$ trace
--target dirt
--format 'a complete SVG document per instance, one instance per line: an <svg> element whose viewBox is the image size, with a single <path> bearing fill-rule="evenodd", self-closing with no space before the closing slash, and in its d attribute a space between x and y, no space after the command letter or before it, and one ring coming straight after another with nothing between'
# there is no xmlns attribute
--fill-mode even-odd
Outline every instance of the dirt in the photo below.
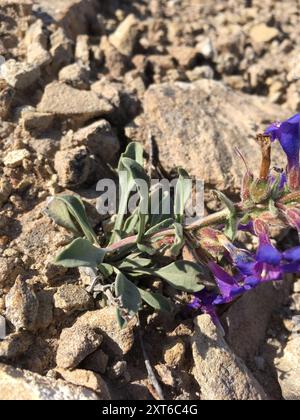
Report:
<svg viewBox="0 0 300 420"><path fill-rule="evenodd" d="M83 198L95 231L101 236L106 221L92 207L96 201L96 182L103 177L112 177L120 154L130 140L141 141L149 152L149 129L153 134L164 171L168 173L176 166L185 165L192 174L205 180L208 187L218 188L235 195L240 187L241 163L232 156L236 145L251 159L258 160L254 137L267 123L300 111L300 5L298 0L241 1L113 0L105 2L94 0L35 0L0 0L0 54L5 60L0 60L0 324L6 319L6 337L0 342L0 381L0 399L5 399L16 386L26 399L98 399L153 399L158 398L148 380L136 327L132 325L119 332L110 311L97 323L103 309L87 295L84 274L52 265L54 255L73 238L67 231L54 225L44 212L48 197L63 192L79 194ZM223 317L229 354L245 383L245 389L230 377L227 396L244 399L300 399L299 368L292 369L300 360L297 350L300 311L299 286L291 292L289 281L285 286L257 291L256 301L268 303L254 306L251 296L233 306ZM219 399L212 391L213 377L194 371L196 367L207 362L192 359L193 342L206 342L191 319L184 321L146 312L143 317L145 346L167 399ZM282 157L276 152L273 165L282 166ZM213 198L207 193L207 210L214 208ZM243 347L245 329L251 349ZM71 347L70 336L75 337L77 346ZM227 345L218 335L218 345ZM238 320L233 314L242 314Z"/></svg>

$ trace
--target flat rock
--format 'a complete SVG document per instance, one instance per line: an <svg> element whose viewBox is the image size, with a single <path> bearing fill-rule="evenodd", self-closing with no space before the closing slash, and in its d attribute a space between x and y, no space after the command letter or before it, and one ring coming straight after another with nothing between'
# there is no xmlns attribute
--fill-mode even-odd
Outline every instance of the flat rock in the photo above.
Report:
<svg viewBox="0 0 300 420"><path fill-rule="evenodd" d="M59 287L57 291L54 295L54 302L55 308L60 309L67 314L71 314L75 311L82 311L88 309L91 305L91 298L87 291L81 287L71 284L66 284L60 287Z"/></svg>
<svg viewBox="0 0 300 420"><path fill-rule="evenodd" d="M39 66L23 62L18 62L12 59L5 62L1 67L1 74L8 84L12 87L19 90L23 90L29 88L32 84L36 82L41 75Z"/></svg>
<svg viewBox="0 0 300 420"><path fill-rule="evenodd" d="M76 369L72 371L60 369L55 370L60 374L63 379L70 383L88 388L96 392L100 400L110 400L111 398L109 390L107 385L100 375L90 371L81 369Z"/></svg>
<svg viewBox="0 0 300 420"><path fill-rule="evenodd" d="M59 151L55 154L54 166L58 176L59 184L64 187L76 187L80 186L86 182L91 172L93 167L93 163L86 147L82 146L83 147L76 147L72 149Z"/></svg>
<svg viewBox="0 0 300 420"><path fill-rule="evenodd" d="M275 364L278 374L278 380L282 390L283 397L287 400L300 400L300 335L293 335L284 350L283 355L275 359Z"/></svg>
<svg viewBox="0 0 300 420"><path fill-rule="evenodd" d="M77 146L86 146L91 153L99 157L103 162L112 164L116 163L120 149L120 143L116 134L113 130L110 123L107 121L102 119L76 131L75 133L71 131L61 140L61 149L73 149Z"/></svg>
<svg viewBox="0 0 300 420"><path fill-rule="evenodd" d="M11 168L15 168L19 166L22 166L23 161L26 159L30 158L30 152L26 149L18 149L20 150L15 150L8 152L5 156L3 160L4 165Z"/></svg>
<svg viewBox="0 0 300 420"><path fill-rule="evenodd" d="M279 35L279 33L278 29L274 27L270 27L263 23L253 26L250 31L250 37L253 43L266 43L271 41Z"/></svg>
<svg viewBox="0 0 300 420"><path fill-rule="evenodd" d="M89 29L89 25L93 19L95 19L97 12L98 0L51 0L51 3L47 0L39 0L37 1L39 9L50 17L58 24L62 26L69 36L70 36L74 39L78 34L87 33Z"/></svg>
<svg viewBox="0 0 300 420"><path fill-rule="evenodd" d="M72 369L76 367L89 355L98 349L102 342L103 338L101 334L97 329L90 326L81 324L77 320L72 327L64 329L61 334L56 358L57 366L64 369Z"/></svg>
<svg viewBox="0 0 300 420"><path fill-rule="evenodd" d="M130 14L122 21L116 30L109 38L110 43L122 54L126 56L131 56L136 42L138 31L139 22L133 14Z"/></svg>
<svg viewBox="0 0 300 420"><path fill-rule="evenodd" d="M135 321L133 320L128 323L125 327L121 329L118 324L116 318L116 311L114 307L106 307L106 308L94 311L89 311L87 312L77 319L76 323L80 325L86 325L92 328L100 330L103 337L103 345L101 346L107 354L112 354L118 357L122 357L130 351L134 342L134 329Z"/></svg>
<svg viewBox="0 0 300 420"><path fill-rule="evenodd" d="M274 310L283 304L288 295L290 287L289 281L281 283L260 285L260 287L244 295L229 308L222 318L226 332L226 340L234 352L246 362L251 362L258 353L261 346L266 338L266 334L271 316Z"/></svg>
<svg viewBox="0 0 300 420"><path fill-rule="evenodd" d="M242 360L235 355L224 340L221 330L216 327L212 321L210 315L200 315L195 320L195 332L192 338L192 348L195 367L193 372L196 380L201 388L201 400L266 400L267 396L262 388L244 364Z"/></svg>
<svg viewBox="0 0 300 420"><path fill-rule="evenodd" d="M263 131L269 122L287 117L279 106L271 104L262 98L233 91L220 82L204 79L191 84L179 83L156 85L149 88L144 98L144 121L140 128L140 135L144 137L149 128L154 135L159 149L160 160L165 169L170 170L177 166L183 167L198 180L204 180L207 185L224 190L238 191L245 170L241 161L236 155L234 151L236 147L244 154L246 159L254 163L252 170L257 170L261 159L260 150L255 141L256 134ZM282 153L274 150L273 165L286 166L285 159Z"/></svg>
<svg viewBox="0 0 300 420"><path fill-rule="evenodd" d="M30 285L24 280L19 276L16 281L15 284L7 295L5 300L6 304L6 316L9 321L13 324L17 331L23 329L31 331L35 329L36 325L35 324L37 318L39 305L38 300L35 293Z"/></svg>
<svg viewBox="0 0 300 420"><path fill-rule="evenodd" d="M58 400L99 400L98 396L91 390L80 386L75 386L62 380L56 380L23 370L0 364L0 400L9 400L13 401L24 400L49 400L53 401Z"/></svg>
<svg viewBox="0 0 300 420"><path fill-rule="evenodd" d="M94 92L75 89L72 87L66 84L58 82L54 82L46 86L42 99L38 107L38 111L44 113L50 113L60 117L82 117L85 119L89 119L98 116L105 116L112 112L113 108L111 104L106 100L97 96Z"/></svg>
<svg viewBox="0 0 300 420"><path fill-rule="evenodd" d="M9 335L2 341L0 341L0 358L1 362L5 362L13 360L22 355L26 353L32 343L33 339L29 333L25 332L14 333Z"/></svg>

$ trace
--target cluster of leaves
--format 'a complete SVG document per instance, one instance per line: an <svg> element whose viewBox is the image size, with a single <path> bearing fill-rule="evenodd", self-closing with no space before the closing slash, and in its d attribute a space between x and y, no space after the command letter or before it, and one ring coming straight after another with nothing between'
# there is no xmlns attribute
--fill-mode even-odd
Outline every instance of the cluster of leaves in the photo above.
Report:
<svg viewBox="0 0 300 420"><path fill-rule="evenodd" d="M185 181L188 175L184 170L179 169L178 179L169 215L160 211L150 212L149 205L152 199L146 200L144 194L140 190L139 180L145 181L149 187L148 191L151 196L150 180L144 168L143 148L139 144L131 143L121 157L118 168L121 196L115 222L114 228L104 247L100 247L97 237L88 219L83 203L79 197L62 195L53 197L48 204L47 211L50 217L58 224L72 232L75 236L74 241L63 250L55 259L55 264L70 268L81 267L88 268L91 275L91 280L104 299L108 300L116 306L118 320L122 325L141 310L144 303L159 311L173 311L173 302L169 297L145 287L145 277L159 278L178 291L193 293L200 292L204 287L204 267L199 263L178 259L187 238L184 226L184 209L191 192ZM131 215L127 214L128 203L135 189L138 193L138 199L136 209ZM171 197L161 197L159 209L163 209L163 201ZM161 257L167 253L169 258Z"/></svg>

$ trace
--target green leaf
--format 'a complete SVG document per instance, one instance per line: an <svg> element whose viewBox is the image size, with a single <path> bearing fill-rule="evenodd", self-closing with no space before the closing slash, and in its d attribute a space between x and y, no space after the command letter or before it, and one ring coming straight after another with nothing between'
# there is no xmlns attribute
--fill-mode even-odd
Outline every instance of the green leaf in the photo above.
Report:
<svg viewBox="0 0 300 420"><path fill-rule="evenodd" d="M141 268L150 267L148 266L152 263L151 259L138 257L134 258L127 257L122 261L120 265L118 265L118 268L123 271L124 270L129 270L129 271Z"/></svg>
<svg viewBox="0 0 300 420"><path fill-rule="evenodd" d="M84 205L82 201L79 197L75 196L61 195L54 198L64 203L68 210L70 214L75 220L81 228L83 233L88 240L93 243L98 243L97 238L94 231L90 224L90 223L86 214Z"/></svg>
<svg viewBox="0 0 300 420"><path fill-rule="evenodd" d="M116 311L116 315L118 324L121 329L123 329L126 325L127 324L126 320L122 317L121 311L117 306Z"/></svg>
<svg viewBox="0 0 300 420"><path fill-rule="evenodd" d="M145 253L151 256L155 255L157 251L153 248L149 246L142 243L138 243L137 246L138 249L143 253Z"/></svg>
<svg viewBox="0 0 300 420"><path fill-rule="evenodd" d="M135 161L141 165L142 166L143 166L144 158L143 159L144 152L143 147L140 143L132 142L127 146L126 150L121 156L121 158L119 164L118 170L124 170L123 166L122 165L122 158L129 158Z"/></svg>
<svg viewBox="0 0 300 420"><path fill-rule="evenodd" d="M156 310L166 312L171 312L172 310L172 306L169 300L162 295L158 293L153 293L139 288L139 291L142 298L148 305L152 307Z"/></svg>
<svg viewBox="0 0 300 420"><path fill-rule="evenodd" d="M137 232L137 228L139 221L139 208L137 208L126 220L124 224L123 230L128 234L132 234L136 232Z"/></svg>
<svg viewBox="0 0 300 420"><path fill-rule="evenodd" d="M114 267L111 265L106 263L102 263L98 265L98 268L102 275L106 278L111 277L114 273Z"/></svg>
<svg viewBox="0 0 300 420"><path fill-rule="evenodd" d="M184 233L182 225L178 223L174 223L173 226L175 230L175 241L170 250L171 250L172 255L176 257L179 255L185 243Z"/></svg>
<svg viewBox="0 0 300 420"><path fill-rule="evenodd" d="M166 229L170 227L174 224L174 219L170 218L165 220L164 220L159 223L156 225L152 227L147 231L146 230L145 236L149 236L154 234L164 229Z"/></svg>
<svg viewBox="0 0 300 420"><path fill-rule="evenodd" d="M139 146L136 144L131 144L123 155L121 156L118 169L119 175L119 183L121 191L121 197L119 205L118 213L114 228L115 232L117 230L121 231L123 228L124 219L127 212L128 201L131 194L135 185L139 188L138 180L143 180L149 185L150 181L143 167L143 155L140 150ZM148 209L143 209L140 202L140 213L145 214L147 213ZM114 233L113 233L110 244L114 243L116 239ZM139 195L143 198L141 194Z"/></svg>
<svg viewBox="0 0 300 420"><path fill-rule="evenodd" d="M138 313L142 302L140 293L138 288L130 281L126 277L123 273L119 271L116 278L115 285L115 292L117 297L120 297L123 306L129 313L131 315Z"/></svg>
<svg viewBox="0 0 300 420"><path fill-rule="evenodd" d="M158 189L158 186L155 186L153 191L152 191L150 196L151 200L151 218L150 222L151 226L155 226L162 222L166 220L174 217L173 211L174 209L173 202L170 191L167 186L165 190L163 187L164 184L162 183L162 187Z"/></svg>
<svg viewBox="0 0 300 420"><path fill-rule="evenodd" d="M65 248L55 259L54 264L69 268L80 267L90 267L94 268L98 266L103 260L106 252L104 249L98 248L94 246L87 240L82 238L78 238Z"/></svg>
<svg viewBox="0 0 300 420"><path fill-rule="evenodd" d="M200 284L200 276L204 276L204 273L200 265L187 261L177 261L167 266L155 271L155 274L165 280L176 289L192 293L201 291L204 287L204 285Z"/></svg>
<svg viewBox="0 0 300 420"><path fill-rule="evenodd" d="M174 213L175 213L177 222L181 223L183 222L185 206L186 206L187 202L191 195L192 191L192 183L189 176L186 171L181 168L178 169L179 177L176 188L175 194ZM186 181L189 180L189 182Z"/></svg>
<svg viewBox="0 0 300 420"><path fill-rule="evenodd" d="M214 191L217 196L223 204L227 207L229 212L224 232L227 237L232 240L234 240L235 239L238 228L238 219L237 215L236 208L233 202L221 192L219 191Z"/></svg>
<svg viewBox="0 0 300 420"><path fill-rule="evenodd" d="M72 219L68 210L68 208L65 203L61 200L57 199L56 197L52 197L49 201L46 210L46 212L50 218L52 218L58 225L63 227L72 232L78 236L80 236L82 233L78 228Z"/></svg>

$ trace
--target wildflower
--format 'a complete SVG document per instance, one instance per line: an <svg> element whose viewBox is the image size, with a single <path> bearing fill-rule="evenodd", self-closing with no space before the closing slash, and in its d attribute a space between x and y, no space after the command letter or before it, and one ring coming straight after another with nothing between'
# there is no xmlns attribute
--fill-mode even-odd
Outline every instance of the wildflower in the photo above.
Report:
<svg viewBox="0 0 300 420"><path fill-rule="evenodd" d="M288 175L289 187L294 190L300 188L300 173L299 162L300 140L300 114L296 114L296 115L285 121L281 123L280 122L272 124L264 133L269 136L272 141L278 140L280 143L287 157L288 163L287 169Z"/></svg>

